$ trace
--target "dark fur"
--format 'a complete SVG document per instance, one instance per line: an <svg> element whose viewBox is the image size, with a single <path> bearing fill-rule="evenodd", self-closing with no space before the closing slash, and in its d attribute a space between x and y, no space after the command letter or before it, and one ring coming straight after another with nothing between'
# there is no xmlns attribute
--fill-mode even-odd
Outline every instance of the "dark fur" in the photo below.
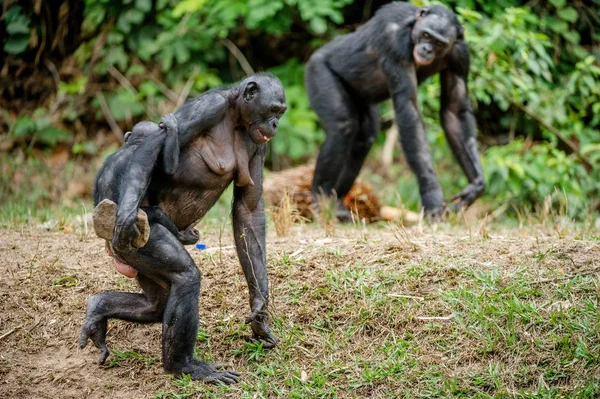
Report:
<svg viewBox="0 0 600 399"><path fill-rule="evenodd" d="M442 123L451 147L469 181L469 185L455 197L458 207L470 205L484 190L485 184L475 140L475 125L467 89L469 62L468 47L462 39L462 30L453 12L442 6L421 9L411 4L395 2L382 7L373 18L354 32L337 38L314 53L306 67L305 81L311 104L327 132L327 138L320 151L315 170L313 193L345 197L356 178L380 128L377 103L392 97L401 134L401 143L408 162L418 179L423 206L428 215L437 216L443 213L445 208L443 195L434 170L417 101L417 85L430 76L440 72L442 89L441 108ZM449 41L448 45L437 48L431 38L420 37L425 28ZM416 45L418 55L436 57L428 66L416 66L413 50ZM349 211L345 210L339 217L347 217Z"/></svg>
<svg viewBox="0 0 600 399"><path fill-rule="evenodd" d="M126 183L119 195L117 218L112 246L115 256L138 271L137 279L144 292L140 294L115 292L96 294L88 300L87 320L82 330L80 342L84 346L89 337L102 352L101 361L105 360L108 353L105 342L107 319L112 318L144 323L163 322L163 362L165 370L174 374L189 373L193 379L214 382L232 383L237 381L239 374L233 371L219 371L215 365L193 358L198 325L198 301L201 276L193 260L171 231L158 223L152 223L148 243L140 249L134 249L131 244L137 233L134 222L139 206L160 207L178 229L193 225L211 208L231 182L236 181L232 212L235 241L239 259L249 287L251 312L245 322L250 324L255 337L263 342L265 347L273 347L278 340L270 331L268 313L268 283L266 267L265 220L262 196L262 172L266 148L265 142L276 134L279 118L286 109L284 92L280 82L272 75L260 74L248 78L228 89L212 90L187 102L174 113L177 121L179 149L177 167L172 175L165 172L166 168L156 166L155 146L161 142L152 134L127 156L134 161L128 164L121 179Z"/></svg>
<svg viewBox="0 0 600 399"><path fill-rule="evenodd" d="M95 207L104 199L109 199L119 204L129 191L137 168L152 168L159 163L162 154L162 166L165 173L173 175L178 166L178 137L176 120L174 116L171 114L164 117L158 125L152 122L146 121L136 124L132 130L125 135L125 144L105 161L96 178L94 190L94 203ZM145 206L141 208L146 212L149 222L163 225L185 245L191 245L198 241L199 237L198 231L189 225L181 232L159 206ZM145 192L147 187L140 189Z"/></svg>

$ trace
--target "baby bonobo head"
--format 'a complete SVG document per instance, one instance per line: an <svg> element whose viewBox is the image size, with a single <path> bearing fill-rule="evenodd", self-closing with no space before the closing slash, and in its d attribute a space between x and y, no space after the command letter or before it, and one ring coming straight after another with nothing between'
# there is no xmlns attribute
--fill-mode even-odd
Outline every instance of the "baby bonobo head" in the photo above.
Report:
<svg viewBox="0 0 600 399"><path fill-rule="evenodd" d="M446 7L439 5L419 9L416 18L416 22L411 33L411 38L414 45L413 56L415 63L419 66L425 66L430 64L436 59L444 57L452 48L455 43L463 39L463 29L460 25L454 13Z"/></svg>
<svg viewBox="0 0 600 399"><path fill-rule="evenodd" d="M287 109L284 89L279 79L270 74L261 74L263 73L246 78L240 83L241 93L239 100L240 122L247 132L252 141L257 144L263 144L270 140L277 132L279 120Z"/></svg>

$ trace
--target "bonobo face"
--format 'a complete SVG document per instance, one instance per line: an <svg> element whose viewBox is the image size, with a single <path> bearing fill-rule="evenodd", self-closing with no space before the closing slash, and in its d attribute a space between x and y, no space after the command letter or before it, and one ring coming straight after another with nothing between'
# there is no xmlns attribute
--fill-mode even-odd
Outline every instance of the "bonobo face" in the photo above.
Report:
<svg viewBox="0 0 600 399"><path fill-rule="evenodd" d="M246 128L247 132L254 143L258 144L262 144L268 141L276 134L280 118L287 109L284 90L279 80L275 77L271 75L256 75L242 81L240 85L243 87L242 101L240 107L240 112L243 124Z"/></svg>
<svg viewBox="0 0 600 399"><path fill-rule="evenodd" d="M439 59L447 54L455 43L462 35L462 29L458 23L454 14L447 8L440 6L436 6L429 8L423 8L418 11L417 20L412 30L411 37L414 44L413 55L415 63L419 66L425 66L430 64L437 58Z"/></svg>

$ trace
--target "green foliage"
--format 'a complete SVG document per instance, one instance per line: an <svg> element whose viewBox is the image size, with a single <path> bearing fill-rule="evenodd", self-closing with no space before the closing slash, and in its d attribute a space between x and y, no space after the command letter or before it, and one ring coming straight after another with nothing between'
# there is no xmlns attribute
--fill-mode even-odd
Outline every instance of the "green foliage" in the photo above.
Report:
<svg viewBox="0 0 600 399"><path fill-rule="evenodd" d="M285 88L288 110L281 120L277 136L273 139L271 147L271 158L284 157L294 160L299 160L310 156L315 153L324 135L322 130L318 128L316 115L310 108L303 83L304 66L293 60L270 71L282 81Z"/></svg>
<svg viewBox="0 0 600 399"><path fill-rule="evenodd" d="M314 112L310 109L303 82L303 63L315 47L354 28L345 26L344 15L352 0L133 0L121 2L106 0L86 0L81 34L86 39L73 54L81 73L70 76L62 73L56 94L60 107L50 116L48 110L9 118L10 136L23 145L51 146L70 140L65 130L56 126L88 126L91 122L105 124L104 99L112 116L124 130L140 119L156 119L173 108L179 97L194 95L244 76L243 57L257 70L268 69L281 79L285 87L289 110L281 121L279 134L271 143L268 162L275 169L302 162L314 156L324 136ZM521 0L448 0L441 2L455 9L464 27L471 54L470 92L483 135L501 135L511 139L516 136L535 138L531 145L519 139L506 147L492 148L482 155L489 183L488 199L497 205L506 201L532 207L559 189L575 204L578 198L593 198L598 195L600 168L600 53L594 45L600 38L600 4L554 0L546 2L528 2ZM466 183L451 157L439 124L439 79L433 78L419 89L419 99L427 129L428 138L444 192L454 193ZM28 6L14 4L5 11L3 44L4 53L33 57L44 27L35 22L35 10ZM407 205L417 207L419 198L411 178L400 177L398 191ZM97 155L99 149L86 137L70 141L73 154ZM591 167L584 167L581 158L565 153L564 138L589 161ZM572 216L581 216L583 206L572 205ZM413 0L418 5L433 4L431 0ZM367 3L358 1L352 7L367 7Z"/></svg>
<svg viewBox="0 0 600 399"><path fill-rule="evenodd" d="M28 47L29 40L31 35L30 26L31 20L24 14L21 6L13 6L7 10L4 16L6 24L6 31L7 35L4 40L4 51L9 54L19 54L25 51Z"/></svg>
<svg viewBox="0 0 600 399"><path fill-rule="evenodd" d="M528 207L540 204L557 190L568 199L570 216L582 218L587 211L586 204L592 208L599 205L589 200L598 196L597 178L600 170L598 147L592 145L600 140L600 70L597 60L579 44L580 36L571 26L579 19L575 9L563 2L554 2L550 10L542 10L525 7L501 7L496 3L476 1L477 5L489 12L489 15L464 8L458 8L459 17L462 21L471 52L471 72L469 86L475 108L483 109L494 105L504 112L497 124L505 130L504 135L508 137L510 128L525 136L539 136L539 130L546 141L536 142L525 150L523 140L518 140L505 147L492 147L482 156L488 183L488 196L496 206L507 203ZM438 112L437 82L433 81L419 91L427 93L427 99L422 100L425 119L434 118ZM592 171L587 171L575 155L567 155L561 148L566 147L555 131L576 145L592 162ZM506 5L520 5L515 1L506 1ZM452 2L463 7L465 2Z"/></svg>
<svg viewBox="0 0 600 399"><path fill-rule="evenodd" d="M24 116L17 119L12 127L11 134L14 139L29 142L35 142L47 146L53 146L58 143L66 141L69 137L69 133L52 125L50 117L46 115L45 109L38 109L33 113L32 117Z"/></svg>
<svg viewBox="0 0 600 399"><path fill-rule="evenodd" d="M560 201L566 202L570 217L581 216L587 211L586 205L598 206L598 202L594 200L600 192L600 184L598 179L588 174L584 166L580 164L574 159L552 145L533 145L522 140L516 140L505 146L499 146L488 149L484 162L484 168L488 185L487 194L491 201L498 206L505 204L517 209L535 204L541 204L549 198L557 206L563 205Z"/></svg>

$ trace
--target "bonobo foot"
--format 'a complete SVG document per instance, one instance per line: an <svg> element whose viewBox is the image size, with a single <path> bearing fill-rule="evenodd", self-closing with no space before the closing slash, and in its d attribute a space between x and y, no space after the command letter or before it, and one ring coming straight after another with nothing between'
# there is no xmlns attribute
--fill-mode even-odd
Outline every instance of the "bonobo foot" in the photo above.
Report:
<svg viewBox="0 0 600 399"><path fill-rule="evenodd" d="M325 202L324 205L327 206L334 206L334 217L342 223L348 223L352 222L352 214L350 210L345 206L342 200L337 199L333 205L331 202ZM319 218L321 214L321 209L320 209L322 201L318 197L313 195L313 198L317 198L314 201L314 214ZM333 198L330 200L333 201Z"/></svg>
<svg viewBox="0 0 600 399"><path fill-rule="evenodd" d="M269 349L273 348L277 345L278 339L270 330L269 319L264 300L260 300L255 303L251 315L245 320L245 324L250 324L253 332L253 338L263 343L263 348Z"/></svg>
<svg viewBox="0 0 600 399"><path fill-rule="evenodd" d="M439 223L445 221L448 213L448 209L444 206L432 209L425 209L424 213L424 217L427 222L430 223Z"/></svg>
<svg viewBox="0 0 600 399"><path fill-rule="evenodd" d="M453 206L453 210L456 211L464 207L465 208L471 205L485 190L485 183L482 179L481 181L476 181L467 185L460 193L456 195L452 198Z"/></svg>
<svg viewBox="0 0 600 399"><path fill-rule="evenodd" d="M237 383L241 374L232 370L226 370L220 371L219 369L225 367L221 364L215 363L209 363L199 360L192 360L185 366L180 369L182 370L166 370L166 371L176 375L184 374L189 374L192 380L199 380L204 382L216 384L221 383L228 384Z"/></svg>
<svg viewBox="0 0 600 399"><path fill-rule="evenodd" d="M342 223L348 223L352 222L353 219L351 211L345 206L342 200L337 200L336 202L335 215L338 220Z"/></svg>
<svg viewBox="0 0 600 399"><path fill-rule="evenodd" d="M95 316L97 317L88 317L81 331L79 341L79 346L82 350L87 344L88 339L91 339L94 344L100 351L99 364L103 365L109 355L109 351L106 345L107 320L103 317Z"/></svg>
<svg viewBox="0 0 600 399"><path fill-rule="evenodd" d="M177 235L177 239L184 245L192 245L198 242L200 237L199 231L191 226L188 226L185 230L179 231Z"/></svg>

